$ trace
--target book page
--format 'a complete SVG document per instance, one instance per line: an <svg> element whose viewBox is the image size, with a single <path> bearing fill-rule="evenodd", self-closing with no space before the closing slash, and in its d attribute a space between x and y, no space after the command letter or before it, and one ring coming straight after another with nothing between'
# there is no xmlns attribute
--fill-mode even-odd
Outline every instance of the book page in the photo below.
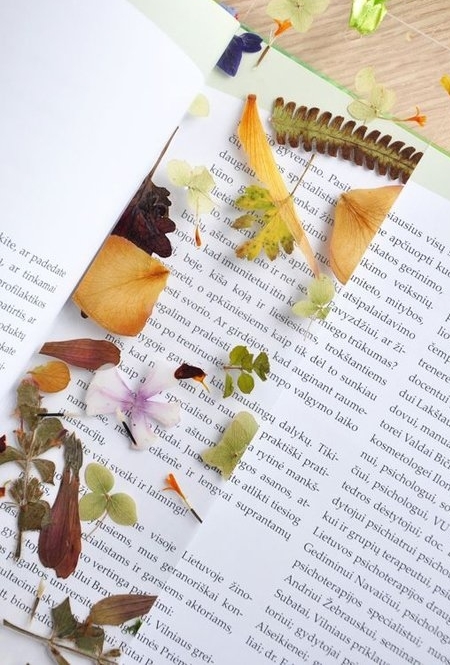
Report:
<svg viewBox="0 0 450 665"><path fill-rule="evenodd" d="M154 653L149 662L216 663L295 663L444 662L449 637L447 616L449 551L445 536L449 526L448 477L448 393L449 281L448 200L423 188L411 179L371 245L350 283L339 291L327 320L313 323L308 331L289 317L288 310L302 281L301 268L286 256L254 272L246 265L239 269L239 282L229 275L225 232L209 231L204 251L214 252L219 266L210 271L235 291L234 305L259 306L261 316L253 322L252 340L265 340L273 361L270 385L264 388L272 404L260 415L260 432L231 481L221 486L234 490L231 499L217 500L193 543L186 550L150 620L150 628L136 638L133 646L140 654L150 640ZM319 157L320 181L329 183L319 191L319 198L337 195L336 178L342 187L356 181L351 167ZM304 219L315 218L313 235L329 236L325 205L306 193ZM221 152L215 164L223 182L233 178L233 144ZM209 298L227 309L224 330L228 333L231 304L218 281ZM279 151L279 164L286 174L295 153ZM313 173L306 177L305 190L312 192ZM217 249L211 237L219 238L222 245ZM434 162L432 151L422 159ZM245 343L250 339L240 326ZM326 246L317 244L321 256Z"/></svg>
<svg viewBox="0 0 450 665"><path fill-rule="evenodd" d="M106 520L83 524L83 547L79 568L68 580L61 580L37 561L35 532L25 536L19 577L13 555L16 542L15 508L1 503L5 555L2 613L20 625L26 624L39 578L45 578L46 590L33 623L36 632L48 632L49 608L69 596L74 612L82 619L91 603L114 592L159 594L158 602L135 637L112 629L107 645L121 645L123 663L220 662L219 647L228 659L253 658L246 640L264 641L251 625L261 597L287 617L287 612L261 587L269 569L274 575L301 559L305 533L320 548L327 538L312 534L316 527L331 537L333 525L321 517L327 511L357 529L344 506L367 516L370 509L350 489L365 482L349 469L357 466L362 474L370 472L370 460L357 456L372 449L365 433L394 437L380 424L387 404L412 355L429 324L434 331L436 311L441 316L446 291L435 292L430 282L414 285L424 298L419 302L407 293L406 278L419 280L399 267L409 264L412 232L405 221L409 185L404 189L395 212L382 228L350 284L339 290L331 315L321 324L292 316L292 304L303 297L312 275L298 249L271 262L263 253L254 262L236 258L235 248L255 232L232 229L233 220L242 213L233 203L242 188L255 182L235 134L245 98L206 88L211 110L208 118L185 117L153 179L156 185L170 189L170 216L178 225L170 239L174 251L164 262L171 270L169 281L143 331L133 338L118 338L83 318L70 300L46 339L52 340L88 337L112 340L121 350L120 371L136 391L155 362L163 361L175 370L183 362L203 368L208 389L193 380L182 380L161 398L181 404L181 423L173 429L153 426L159 440L143 451L132 450L123 427L113 416L86 417L85 399L91 373L74 369L68 390L44 399L45 408L65 411L64 425L79 436L84 445L84 465L96 461L114 473L114 491L129 493L137 503L138 523L125 528ZM304 177L295 199L305 230L326 273L333 208L340 194L349 187L375 187L393 183L375 173L339 159L318 155ZM229 482L201 461L201 452L217 442L235 414L243 410L252 412L259 425L258 434ZM224 371L230 349L239 343L256 352L267 350L271 363L270 377L246 396L238 391L223 399ZM186 192L171 185L165 168L171 158L209 167L215 179L213 211L198 220L187 204ZM289 189L308 164L309 154L279 146L270 140ZM166 474L173 472L202 521L202 525L175 494L164 490ZM430 281L435 275L439 252L429 237ZM308 74L324 98L331 85ZM372 477L386 487L388 472L376 467ZM355 539L344 545L355 554L368 549ZM2 644L17 645L19 638L1 630ZM403 429L402 422L385 414L391 428ZM6 464L1 470L1 483L12 476ZM432 236L440 243L442 233L437 223ZM390 511L407 521L395 502ZM35 355L28 366L44 361L43 355ZM29 654L40 652L21 639ZM22 661L11 654L10 665L23 665ZM60 450L51 455L61 469ZM336 495L342 503L339 510L331 502ZM298 658L277 651L275 658ZM201 619L204 635L200 636L196 626ZM333 558L348 556L338 548ZM270 134L267 112L261 114ZM376 489L381 501L385 501L383 490ZM82 493L87 489L81 473ZM202 243L196 247L196 230Z"/></svg>
<svg viewBox="0 0 450 665"><path fill-rule="evenodd" d="M0 347L0 392L4 394L29 356L43 340L43 335L154 161L201 85L202 74L177 46L137 10L126 2L71 2L62 8L60 3L49 0L31 7L26 2L3 1L0 11L0 85L2 92L0 187L0 296L2 341ZM164 88L164 94L155 99L155 91ZM176 79L176 87L166 84Z"/></svg>

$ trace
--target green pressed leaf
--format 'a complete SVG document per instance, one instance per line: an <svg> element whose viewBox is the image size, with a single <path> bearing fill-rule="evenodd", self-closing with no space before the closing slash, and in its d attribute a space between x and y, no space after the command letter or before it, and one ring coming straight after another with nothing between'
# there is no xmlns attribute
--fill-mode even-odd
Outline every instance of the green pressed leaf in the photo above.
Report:
<svg viewBox="0 0 450 665"><path fill-rule="evenodd" d="M0 454L0 465L10 462L15 462L24 463L26 460L26 456L20 451L10 446L6 446L4 450Z"/></svg>
<svg viewBox="0 0 450 665"><path fill-rule="evenodd" d="M268 357L266 352L260 352L256 357L253 363L253 370L262 381L265 381L270 370L270 365Z"/></svg>
<svg viewBox="0 0 450 665"><path fill-rule="evenodd" d="M237 379L237 384L242 393L247 394L251 393L254 387L254 380L252 376L246 372L242 372Z"/></svg>
<svg viewBox="0 0 450 665"><path fill-rule="evenodd" d="M77 631L74 639L75 643L80 650L98 656L102 653L105 637L104 630L99 626L86 623L80 625Z"/></svg>
<svg viewBox="0 0 450 665"><path fill-rule="evenodd" d="M122 493L117 493L110 496L107 503L107 513L109 516L115 523L126 526L131 526L137 522L137 513L135 501L128 494Z"/></svg>
<svg viewBox="0 0 450 665"><path fill-rule="evenodd" d="M75 634L79 624L78 622L72 613L70 603L70 599L67 598L56 606L51 609L51 612L53 624L53 635L61 639L65 638L69 638Z"/></svg>
<svg viewBox="0 0 450 665"><path fill-rule="evenodd" d="M150 610L158 596L141 594L118 594L103 599L93 605L86 623L93 623L101 625L119 625L144 615Z"/></svg>
<svg viewBox="0 0 450 665"><path fill-rule="evenodd" d="M37 500L20 507L18 518L18 526L20 531L37 531L50 522L50 505L45 501L41 500Z"/></svg>
<svg viewBox="0 0 450 665"><path fill-rule="evenodd" d="M294 102L285 103L283 98L279 97L275 100L271 116L271 123L275 131L277 143L284 145L287 143L293 148L300 146L307 151L311 151L314 147L317 152L334 156L340 155L343 159L351 161L359 166L365 165L370 170L377 169L380 175L387 175L392 179L399 179L405 184L424 153L416 151L414 147L405 145L402 141L393 141L391 136L387 135L382 136L378 130L371 131L364 125L357 126L354 120L346 121L343 116L334 116L329 112L322 112L317 108L297 107Z"/></svg>
<svg viewBox="0 0 450 665"><path fill-rule="evenodd" d="M308 286L308 296L312 303L321 306L327 305L333 298L335 294L335 288L332 280L326 275L322 273L311 281Z"/></svg>
<svg viewBox="0 0 450 665"><path fill-rule="evenodd" d="M19 416L26 424L30 430L37 426L39 418L36 414L41 411L41 398L37 384L31 379L24 379L19 385L17 391L17 408Z"/></svg>
<svg viewBox="0 0 450 665"><path fill-rule="evenodd" d="M65 436L65 431L61 422L58 418L49 417L41 420L35 430L33 442L33 455L38 456L44 453L51 448L61 444Z"/></svg>
<svg viewBox="0 0 450 665"><path fill-rule="evenodd" d="M233 379L231 375L227 373L225 375L225 379L223 395L224 398L228 397L233 393L234 387Z"/></svg>
<svg viewBox="0 0 450 665"><path fill-rule="evenodd" d="M321 320L324 320L328 315L331 310L331 308L329 307L326 307L319 309L316 315L317 318Z"/></svg>
<svg viewBox="0 0 450 665"><path fill-rule="evenodd" d="M111 491L114 485L114 476L107 468L97 463L89 463L85 470L85 481L87 485L92 492L106 494Z"/></svg>
<svg viewBox="0 0 450 665"><path fill-rule="evenodd" d="M103 494L95 492L96 493L89 493L80 498L79 505L79 516L81 521L92 521L98 519L105 513L108 501L107 496Z"/></svg>
<svg viewBox="0 0 450 665"><path fill-rule="evenodd" d="M225 479L230 477L246 449L256 433L259 427L255 419L251 413L243 411L237 413L225 431L221 439L217 445L202 452L201 456L204 462L209 465L218 468Z"/></svg>
<svg viewBox="0 0 450 665"><path fill-rule="evenodd" d="M52 461L44 459L37 458L33 459L33 463L43 482L51 484L54 484L55 465Z"/></svg>
<svg viewBox="0 0 450 665"><path fill-rule="evenodd" d="M242 362L246 358L250 355L248 350L246 346L240 345L236 345L229 353L229 359L231 365L235 365L240 367Z"/></svg>

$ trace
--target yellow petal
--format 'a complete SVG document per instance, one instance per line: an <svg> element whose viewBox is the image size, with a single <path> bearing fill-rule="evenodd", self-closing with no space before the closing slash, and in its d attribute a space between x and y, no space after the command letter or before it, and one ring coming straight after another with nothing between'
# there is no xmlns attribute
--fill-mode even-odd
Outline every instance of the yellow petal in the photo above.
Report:
<svg viewBox="0 0 450 665"><path fill-rule="evenodd" d="M445 74L441 77L440 82L445 91L449 94L450 94L450 75L446 74Z"/></svg>
<svg viewBox="0 0 450 665"><path fill-rule="evenodd" d="M295 241L305 256L311 269L315 275L319 274L318 266L311 247L307 239L299 219L296 213L293 201L279 171L266 137L258 112L255 95L248 95L238 130L238 135L244 149L247 154L250 167L255 171L257 177L267 187L274 202L278 204L281 215Z"/></svg>
<svg viewBox="0 0 450 665"><path fill-rule="evenodd" d="M152 311L154 305L165 286L169 275L169 270L157 259L151 256L123 237L110 235L79 284L73 296L74 303L87 315L108 331L122 335L135 335L141 331Z"/></svg>
<svg viewBox="0 0 450 665"><path fill-rule="evenodd" d="M344 284L348 281L397 197L402 189L402 185L388 186L372 189L355 189L341 195L336 206L334 223L330 246L330 262L331 268L339 281Z"/></svg>
<svg viewBox="0 0 450 665"><path fill-rule="evenodd" d="M29 372L40 389L44 392L52 393L60 391L67 387L70 380L70 372L68 367L64 362L57 360L59 361L50 361L43 365L38 366Z"/></svg>

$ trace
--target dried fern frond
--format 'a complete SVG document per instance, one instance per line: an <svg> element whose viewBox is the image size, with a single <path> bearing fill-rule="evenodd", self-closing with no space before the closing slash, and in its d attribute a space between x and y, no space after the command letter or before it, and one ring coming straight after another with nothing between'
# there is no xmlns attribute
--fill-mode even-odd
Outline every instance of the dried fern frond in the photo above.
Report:
<svg viewBox="0 0 450 665"><path fill-rule="evenodd" d="M334 156L340 155L343 159L351 161L358 165L364 165L371 170L377 170L380 175L385 175L394 180L399 179L405 184L423 155L411 146L407 146L401 141L393 141L391 136L382 134L377 130L369 131L366 125L356 126L356 122L352 120L344 122L343 116L334 116L329 112L322 112L317 108L297 107L294 102L284 103L284 99L280 97L275 100L272 113L271 123L276 133L277 142L283 145L287 143L294 149L301 144L304 150L310 151L314 148L319 153Z"/></svg>

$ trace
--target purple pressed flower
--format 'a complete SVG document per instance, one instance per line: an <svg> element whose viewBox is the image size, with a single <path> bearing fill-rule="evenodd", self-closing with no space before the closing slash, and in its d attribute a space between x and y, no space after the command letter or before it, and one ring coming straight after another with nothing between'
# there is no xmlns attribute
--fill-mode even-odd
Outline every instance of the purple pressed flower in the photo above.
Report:
<svg viewBox="0 0 450 665"><path fill-rule="evenodd" d="M87 390L86 397L87 415L115 414L125 411L130 419L130 425L134 446L141 449L149 446L157 440L157 436L152 430L151 421L155 421L164 427L168 428L180 423L180 407L178 402L159 402L154 397L177 383L172 369L164 365L156 364L148 373L144 381L135 392L128 385L117 368L106 369L97 371Z"/></svg>
<svg viewBox="0 0 450 665"><path fill-rule="evenodd" d="M217 67L226 73L231 76L235 76L237 72L244 52L249 53L255 53L261 50L261 46L262 38L253 33L245 33L241 35L233 36L231 40L223 53L217 63Z"/></svg>

